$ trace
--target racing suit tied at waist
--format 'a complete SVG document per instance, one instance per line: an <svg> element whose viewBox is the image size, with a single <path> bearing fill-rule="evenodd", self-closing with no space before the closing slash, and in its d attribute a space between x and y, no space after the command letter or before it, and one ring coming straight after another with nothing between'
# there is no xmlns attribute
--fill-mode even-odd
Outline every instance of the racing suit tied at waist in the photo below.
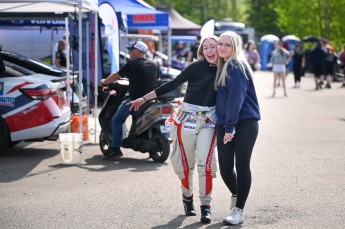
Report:
<svg viewBox="0 0 345 229"><path fill-rule="evenodd" d="M175 124L179 124L189 119L190 120L198 120L203 119L204 121L208 119L207 123L216 123L215 109L214 105L213 107L200 106L191 104L184 102L179 102L179 106L178 110L171 115L166 121L166 123L174 122Z"/></svg>
<svg viewBox="0 0 345 229"><path fill-rule="evenodd" d="M183 167L183 158L181 158L181 146L178 140L178 126L184 131L191 133L198 134L198 132L205 128L207 129L214 130L215 126L215 107L208 107L195 105L182 102L176 112L173 113L166 121L166 125L170 125L170 129L173 147L170 158L175 172L181 180L185 177ZM217 163L214 154L212 156L212 176L215 177L217 169ZM208 146L207 148L207 149L212 146Z"/></svg>

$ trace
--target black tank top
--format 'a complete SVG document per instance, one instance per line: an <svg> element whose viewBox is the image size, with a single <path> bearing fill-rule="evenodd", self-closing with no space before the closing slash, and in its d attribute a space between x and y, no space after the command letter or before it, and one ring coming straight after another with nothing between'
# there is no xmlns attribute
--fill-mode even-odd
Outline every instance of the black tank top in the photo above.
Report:
<svg viewBox="0 0 345 229"><path fill-rule="evenodd" d="M197 61L191 64L174 79L162 85L155 90L156 95L159 96L171 91L175 89L181 85L185 82L189 83L188 84L185 96L184 97L184 101L188 103L197 105L202 106L215 106L216 102L216 92L214 88L214 82L216 75L217 68L214 64L210 64L204 60L202 61Z"/></svg>

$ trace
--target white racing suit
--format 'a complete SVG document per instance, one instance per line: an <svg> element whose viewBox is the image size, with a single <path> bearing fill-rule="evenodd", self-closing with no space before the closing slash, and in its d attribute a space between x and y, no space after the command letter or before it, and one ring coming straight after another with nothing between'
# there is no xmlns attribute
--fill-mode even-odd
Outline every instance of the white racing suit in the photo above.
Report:
<svg viewBox="0 0 345 229"><path fill-rule="evenodd" d="M184 196L189 197L193 195L193 177L195 164L197 161L199 180L199 194L201 205L207 205L209 206L212 199L212 179L216 177L217 165L215 150L216 141L215 120L215 107L207 107L190 104L183 102L179 102L179 109L171 115L169 119L167 119L166 124L170 126L171 135L173 147L170 158L175 172L181 181L182 192Z"/></svg>

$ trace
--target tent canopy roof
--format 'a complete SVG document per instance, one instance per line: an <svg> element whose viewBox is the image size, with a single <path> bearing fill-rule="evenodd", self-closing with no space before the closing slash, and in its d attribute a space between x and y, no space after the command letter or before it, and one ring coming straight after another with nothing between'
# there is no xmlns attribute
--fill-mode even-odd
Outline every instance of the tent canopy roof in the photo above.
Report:
<svg viewBox="0 0 345 229"><path fill-rule="evenodd" d="M174 29L201 29L201 26L189 20L181 15L173 8L158 8L161 10L168 12L171 18L171 28Z"/></svg>
<svg viewBox="0 0 345 229"><path fill-rule="evenodd" d="M167 30L169 26L169 13L157 10L143 1L139 0L99 0L99 5L106 3L110 4L114 8L116 12L120 12L127 16L127 27L130 29L154 29Z"/></svg>
<svg viewBox="0 0 345 229"><path fill-rule="evenodd" d="M98 11L97 0L39 0L41 1L35 0L2 0L0 4L0 13L29 13L50 13L59 14L77 11L79 10L77 4L82 1L82 11L86 12L89 11Z"/></svg>

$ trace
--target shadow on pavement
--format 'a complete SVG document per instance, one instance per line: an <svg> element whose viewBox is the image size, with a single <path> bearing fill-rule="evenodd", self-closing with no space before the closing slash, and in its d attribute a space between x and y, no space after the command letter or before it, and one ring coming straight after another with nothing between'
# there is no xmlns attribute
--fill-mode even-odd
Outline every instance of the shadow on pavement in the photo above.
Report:
<svg viewBox="0 0 345 229"><path fill-rule="evenodd" d="M112 160L104 160L102 155L94 155L93 157L85 159L86 164L82 164L78 165L78 167L92 171L100 172L104 171L121 170L128 170L132 172L140 172L155 171L159 170L160 167L164 166L168 166L168 164L166 163L158 163L153 161L149 158L141 159L127 157L125 156L118 159Z"/></svg>
<svg viewBox="0 0 345 229"><path fill-rule="evenodd" d="M60 149L51 149L51 146L49 142L35 143L34 147L30 146L31 143L23 142L14 147L8 149L0 154L0 183L9 183L18 180L65 168L76 167L90 171L98 172L118 170L127 170L133 172L137 172L158 171L160 167L169 165L166 163L157 163L148 158L131 158L125 156L119 159L111 161L104 160L101 154L94 155L90 158L86 158L81 164L71 165L61 163L50 165L42 170L36 172L32 172L41 162L49 158L57 157L60 153Z"/></svg>
<svg viewBox="0 0 345 229"><path fill-rule="evenodd" d="M182 226L185 229L205 228L211 229L228 228L237 229L242 227L241 225L235 226L225 225L221 222L216 223L207 225L208 224L203 224L197 220L199 220L198 216L194 218L198 221L191 224ZM183 222L188 216L183 215L179 215L179 216L173 219L166 224L153 227L151 228L154 229L158 229L177 228L181 228Z"/></svg>
<svg viewBox="0 0 345 229"><path fill-rule="evenodd" d="M187 216L181 215L179 215L179 216L173 219L166 224L158 226L152 227L152 229L158 229L175 228L180 228L182 224L182 223ZM189 227L185 227L183 228L187 228Z"/></svg>
<svg viewBox="0 0 345 229"><path fill-rule="evenodd" d="M43 143L33 148L24 148L31 143L22 143L16 147L5 149L5 152L0 153L0 183L7 183L22 179L33 175L29 174L36 166L44 160L48 158L54 157L59 154L59 150L55 149L44 148L47 143L41 142ZM47 172L52 171L49 168L49 171L44 171Z"/></svg>

